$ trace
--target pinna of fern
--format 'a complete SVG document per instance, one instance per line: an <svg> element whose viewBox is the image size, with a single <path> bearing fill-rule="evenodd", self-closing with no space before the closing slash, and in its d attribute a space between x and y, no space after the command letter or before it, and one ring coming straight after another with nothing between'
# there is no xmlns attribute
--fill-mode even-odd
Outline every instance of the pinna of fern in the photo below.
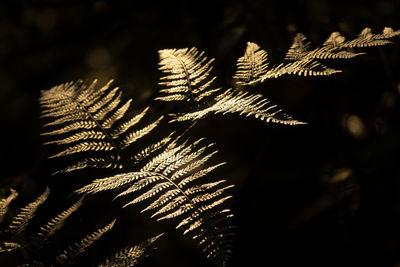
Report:
<svg viewBox="0 0 400 267"><path fill-rule="evenodd" d="M126 114L130 107L132 100L121 104L121 90L117 87L112 89L111 82L98 89L96 79L93 83L87 84L81 81L62 84L41 92L40 102L42 109L42 117L49 118L50 122L44 125L49 130L41 135L54 137L45 144L54 144L66 147L50 158L55 158L70 155L81 155L84 159L79 159L73 164L57 172L69 172L89 167L102 168L123 168L125 161L121 158L121 153L134 143L152 131L161 121L162 117L136 131L135 127L147 113L148 107L135 116L129 118ZM157 149L170 139L167 138L160 142L158 147L147 148L143 153L150 153L152 149Z"/></svg>
<svg viewBox="0 0 400 267"><path fill-rule="evenodd" d="M189 108L196 109L183 113L173 114L171 122L176 121L195 121L208 115L221 113L223 114L234 113L247 116L254 116L259 119L268 122L291 125L304 124L284 113L260 94L252 94L230 89L226 90L214 87L214 82L216 78L211 76L213 58L209 61L203 52L199 52L196 48L186 49L165 49L159 51L160 62L159 63L159 68L164 74L159 84L164 87L159 91L162 95L155 100L166 101L179 101L188 102Z"/></svg>
<svg viewBox="0 0 400 267"><path fill-rule="evenodd" d="M226 180L210 180L205 176L223 164L218 164L207 167L202 167L217 151L208 152L213 145L201 145L202 139L192 143L183 142L181 145L174 141L159 154L150 159L142 168L133 172L119 174L102 179L98 179L76 191L81 194L92 194L109 190L117 190L121 191L115 198L135 194L135 197L126 203L124 207L143 202L147 203L142 212L152 212L151 217L161 220L178 219L179 223L176 228L182 228L185 234L191 235L202 249L206 256L224 266L231 254L232 227L225 222L232 216L231 210L224 208L224 202L231 197L226 192L233 186L225 184Z"/></svg>
<svg viewBox="0 0 400 267"><path fill-rule="evenodd" d="M27 262L21 266L63 266L73 264L76 258L95 242L100 239L103 235L112 229L116 221L115 219L110 223L94 232L83 237L80 241L65 249L57 256L55 256L52 263L47 262L48 255L42 255L40 252L44 245L50 242L50 238L63 227L66 221L73 213L77 211L82 204L83 198L80 199L67 209L49 220L34 234L28 237L24 232L29 223L31 222L40 206L47 200L51 190L48 188L33 201L24 207L19 212L4 229L0 229L0 254L13 252L18 249L24 250L27 257ZM158 235L136 246L124 248L105 260L100 266L133 266L140 260L146 256L146 250L162 235ZM7 210L12 201L18 194L15 190L11 190L11 194L7 198L0 200L0 210Z"/></svg>
<svg viewBox="0 0 400 267"><path fill-rule="evenodd" d="M362 52L355 52L354 48L360 48L385 45L392 43L388 39L400 35L400 30L395 31L389 27L385 27L381 34L373 34L370 28L366 28L355 38L348 41L338 32L333 32L321 46L310 50L311 44L303 34L299 33L295 36L292 44L286 54L285 59L288 63L281 63L272 67L268 62L268 53L253 42L248 42L244 55L237 60L237 70L234 76L235 84L240 87L255 85L269 79L291 74L303 76L326 76L341 72L341 70L333 69L326 66L319 61L329 59L350 59L366 53Z"/></svg>

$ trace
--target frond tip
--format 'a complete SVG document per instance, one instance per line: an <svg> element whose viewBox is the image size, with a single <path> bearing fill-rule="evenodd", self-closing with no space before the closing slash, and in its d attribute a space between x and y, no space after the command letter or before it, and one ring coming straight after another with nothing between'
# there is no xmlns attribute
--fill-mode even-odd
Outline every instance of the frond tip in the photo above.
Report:
<svg viewBox="0 0 400 267"><path fill-rule="evenodd" d="M136 197L125 205L124 207L143 202L150 202L142 211L153 212L151 216L159 220L166 220L174 218L180 218L180 222L177 227L183 229L184 234L190 234L197 242L207 256L221 263L226 262L230 254L232 227L225 225L225 221L232 216L231 210L221 208L226 200L232 197L226 194L233 185L225 185L226 180L211 180L205 183L206 175L223 164L212 165L206 168L202 167L217 151L207 152L213 145L200 146L202 139L190 144L184 143L176 146L170 146L149 161L139 171L120 174L111 177L95 180L90 184L78 190L77 193L91 194L108 190L126 188L116 196L119 197L135 193Z"/></svg>
<svg viewBox="0 0 400 267"><path fill-rule="evenodd" d="M65 250L58 256L57 257L57 261L63 264L70 262L80 254L83 252L96 241L106 233L112 229L116 221L115 218L112 222L92 233L86 236L77 243L76 243Z"/></svg>
<svg viewBox="0 0 400 267"><path fill-rule="evenodd" d="M8 229L7 232L11 234L15 234L19 233L25 229L25 228L34 216L36 211L39 207L41 205L45 202L48 197L50 193L50 189L47 187L45 191L38 197L37 197L35 201L32 202L23 208L22 208L20 213L15 216L10 224Z"/></svg>
<svg viewBox="0 0 400 267"><path fill-rule="evenodd" d="M148 249L153 246L153 243L164 234L160 234L160 235L150 238L138 245L131 247L127 247L115 253L115 254L108 258L102 263L97 267L130 267L135 265L141 260L148 256Z"/></svg>
<svg viewBox="0 0 400 267"><path fill-rule="evenodd" d="M46 240L63 226L65 222L71 214L78 210L78 208L82 205L83 199L82 197L78 202L74 203L71 207L57 215L57 216L53 218L43 226L40 229L38 236L41 240Z"/></svg>

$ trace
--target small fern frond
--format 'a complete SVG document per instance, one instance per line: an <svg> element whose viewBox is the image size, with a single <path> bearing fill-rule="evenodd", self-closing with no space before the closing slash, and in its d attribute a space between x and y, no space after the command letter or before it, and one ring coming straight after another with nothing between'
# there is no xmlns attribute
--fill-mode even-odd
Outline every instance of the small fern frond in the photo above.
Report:
<svg viewBox="0 0 400 267"><path fill-rule="evenodd" d="M144 258L148 256L148 250L153 247L154 242L164 234L160 234L160 235L150 238L143 242L138 245L131 247L127 247L117 252L112 256L108 258L102 263L97 267L130 267L135 265Z"/></svg>
<svg viewBox="0 0 400 267"><path fill-rule="evenodd" d="M25 228L34 216L36 211L39 207L39 206L45 202L48 197L50 193L50 189L47 187L45 191L34 201L29 204L21 209L20 213L17 214L12 220L7 231L8 233L13 234L17 234L24 230Z"/></svg>
<svg viewBox="0 0 400 267"><path fill-rule="evenodd" d="M227 90L223 95L221 95L213 105L202 110L189 113L175 115L171 121L195 121L211 113L217 114L220 113L224 114L233 113L237 113L240 115L245 115L246 117L253 116L260 120L264 120L267 122L290 125L306 124L305 123L294 119L290 116L284 113L281 109L277 109L276 105L270 105L269 101L259 94L254 95L249 93L235 92L231 90Z"/></svg>
<svg viewBox="0 0 400 267"><path fill-rule="evenodd" d="M63 226L65 222L71 214L78 210L78 208L82 205L83 201L83 197L81 199L72 205L71 207L57 215L57 216L53 218L49 221L43 226L41 227L39 232L37 235L40 240L46 240L51 236Z"/></svg>
<svg viewBox="0 0 400 267"><path fill-rule="evenodd" d="M110 86L112 81L98 89L96 81L89 85L81 81L74 83L66 83L52 88L46 91L42 91L40 102L42 109L42 116L53 120L44 126L52 128L41 135L52 136L53 140L46 142L46 144L54 144L67 147L49 158L54 158L77 154L82 155L83 158L77 162L55 173L74 171L88 167L105 168L122 168L124 163L121 160L120 154L132 144L152 131L161 122L162 116L154 122L138 130L134 130L134 126L139 123L149 108L144 109L141 113L131 118L126 118L126 115L131 105L131 99L121 105L121 90L117 87L112 89ZM113 152L106 156L101 151L111 151ZM90 158L83 156L90 151L92 156Z"/></svg>
<svg viewBox="0 0 400 267"><path fill-rule="evenodd" d="M231 226L224 226L225 220L233 215L226 209L221 209L222 204L232 196L225 194L233 185L226 185L224 180L204 182L205 176L222 164L218 164L207 168L201 168L217 151L206 153L212 145L199 146L201 139L191 144L184 143L174 147L167 147L163 152L156 156L136 172L125 173L106 178L95 180L90 184L76 191L77 193L92 194L109 190L126 188L116 197L137 193L136 197L123 207L142 202L151 202L142 211L153 211L152 217L162 220L180 218L179 227L183 228L184 234L190 233L202 248L206 255L222 263L226 261L230 253Z"/></svg>
<svg viewBox="0 0 400 267"><path fill-rule="evenodd" d="M18 196L18 192L13 189L10 190L10 194L7 198L0 200L0 223L4 218L4 217L8 210L10 203Z"/></svg>
<svg viewBox="0 0 400 267"><path fill-rule="evenodd" d="M94 232L86 236L77 243L64 250L61 254L57 256L57 261L61 263L61 264L65 264L73 261L77 256L83 252L96 241L100 238L106 233L112 229L116 221L115 219L110 223L105 226L106 227L101 228Z"/></svg>

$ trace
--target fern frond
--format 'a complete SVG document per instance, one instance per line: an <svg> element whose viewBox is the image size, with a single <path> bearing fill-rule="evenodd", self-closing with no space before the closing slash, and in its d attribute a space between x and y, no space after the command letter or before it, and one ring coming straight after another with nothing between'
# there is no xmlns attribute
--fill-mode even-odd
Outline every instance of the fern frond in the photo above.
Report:
<svg viewBox="0 0 400 267"><path fill-rule="evenodd" d="M10 203L18 196L18 192L13 189L10 190L10 194L7 198L0 200L0 223L4 218L4 217L8 210Z"/></svg>
<svg viewBox="0 0 400 267"><path fill-rule="evenodd" d="M209 76L213 67L211 65L214 59L209 60L204 56L204 52L199 52L196 48L186 49L165 49L159 51L160 62L159 63L159 70L166 74L161 79L160 85L166 86L159 92L169 94L167 95L156 98L156 100L167 101L193 101L198 102L208 95L204 94L211 85L215 78Z"/></svg>
<svg viewBox="0 0 400 267"><path fill-rule="evenodd" d="M235 84L242 85L246 85L254 83L260 79L266 72L269 64L267 63L268 56L267 52L263 50L256 44L252 42L248 42L244 55L238 59L237 64L237 69L236 73L233 78L237 80Z"/></svg>
<svg viewBox="0 0 400 267"><path fill-rule="evenodd" d="M65 222L71 214L75 212L82 205L83 199L82 197L81 199L72 205L71 207L57 215L57 216L53 218L43 226L41 227L39 233L36 235L42 240L46 240L63 226Z"/></svg>
<svg viewBox="0 0 400 267"><path fill-rule="evenodd" d="M171 121L188 121L186 120L194 121L202 118L210 113L218 114L219 113L225 114L232 113L239 113L239 115L254 116L255 118L269 122L281 124L291 125L306 124L303 122L297 121L287 114L283 113L281 109L277 109L275 105L270 105L270 102L261 95L260 94L254 95L247 93L236 93L231 90L227 90L224 94L219 97L215 103L211 106L199 111L188 113L175 115Z"/></svg>
<svg viewBox="0 0 400 267"><path fill-rule="evenodd" d="M144 109L141 113L131 118L126 118L126 115L131 105L132 99L121 104L121 90L117 87L111 89L111 81L101 88L97 88L97 80L89 85L81 81L62 84L54 87L46 91L42 91L40 102L43 109L41 116L53 120L44 126L52 128L41 135L51 136L54 139L45 143L67 146L68 147L49 157L54 158L75 154L82 155L82 159L78 159L77 162L57 172L57 173L74 171L88 167L105 168L114 168L123 166L120 155L122 151L139 139L146 135L158 125L162 117L141 129L135 130L134 126L139 123L149 108ZM84 156L83 152L88 151L94 152L90 158ZM112 151L112 154L106 156L100 152L96 153L96 151Z"/></svg>
<svg viewBox="0 0 400 267"><path fill-rule="evenodd" d="M0 244L0 253L9 252L10 252L21 247L21 245L19 243L15 242L3 242L1 243Z"/></svg>
<svg viewBox="0 0 400 267"><path fill-rule="evenodd" d="M112 229L116 221L115 219L110 223L105 226L106 227L101 228L94 232L86 236L77 243L76 243L65 250L59 255L57 257L57 261L63 264L70 262L80 254L83 252L96 241L100 238L106 233Z"/></svg>
<svg viewBox="0 0 400 267"><path fill-rule="evenodd" d="M127 247L117 252L112 256L108 258L102 263L97 267L130 267L136 265L140 261L146 257L148 252L149 248L153 247L153 243L164 234L160 234L160 235L150 238L143 242L138 245L131 247Z"/></svg>
<svg viewBox="0 0 400 267"><path fill-rule="evenodd" d="M183 228L184 233L190 233L202 248L207 256L213 258L222 263L226 261L230 253L230 234L231 227L224 226L225 220L233 215L226 209L221 209L222 204L232 196L226 196L226 192L233 186L225 184L224 180L206 182L200 182L200 178L205 179L206 175L222 164L215 165L207 168L201 168L216 152L205 153L212 145L198 147L202 139L191 144L184 143L174 147L168 147L162 152L151 160L136 172L132 172L95 180L90 184L76 191L77 193L92 194L108 190L126 188L115 197L136 193L136 197L123 207L138 203L151 202L142 211L153 211L152 217L162 220L180 217L179 227Z"/></svg>
<svg viewBox="0 0 400 267"><path fill-rule="evenodd" d="M355 39L348 41L338 32L333 32L320 48L311 49L311 44L303 34L299 33L295 36L292 44L285 55L285 60L290 61L289 63L283 63L268 69L267 56L267 52L261 49L257 44L249 42L246 49L244 56L238 59L236 73L234 77L238 86L245 85L254 85L272 78L277 78L286 74L291 75L291 74L303 76L325 76L340 72L341 70L332 69L320 63L319 60L330 59L350 59L366 53L364 52L355 52L351 50L354 48L359 48L384 45L392 43L388 39L400 35L400 30L395 31L391 28L385 27L381 34L373 34L370 28L365 28Z"/></svg>
<svg viewBox="0 0 400 267"><path fill-rule="evenodd" d="M260 95L247 95L247 93L235 92L229 89L221 93L221 88L212 88L212 83L216 77L209 78L212 67L211 66L212 60L207 61L203 51L200 53L196 48L187 49L169 49L159 51L160 57L160 70L169 74L161 78L162 82L159 84L168 86L168 88L159 91L168 95L155 99L166 101L181 101L185 100L199 102L197 106L197 110L179 114L171 114L173 118L170 122L179 121L196 121L210 114L225 113L236 113L243 114L248 116L253 115L261 120L274 123L279 123L291 125L300 124L302 123L293 119L279 110L271 111L277 107L272 105L268 107L269 101ZM238 85L249 85L257 82L264 77L275 71L274 75L277 75L277 68L268 71L267 53L254 43L248 42L245 55L238 60L238 69L234 77ZM280 76L285 72L305 72L306 64L288 65L286 69L278 68L281 72ZM307 66L312 75L315 75L330 71L330 69L323 69L323 66ZM209 101L204 101L205 97Z"/></svg>
<svg viewBox="0 0 400 267"><path fill-rule="evenodd" d="M294 38L293 42L287 53L285 57L285 60L298 60L303 58L309 53L309 49L311 45L311 43L306 41L307 38L301 33L298 33Z"/></svg>
<svg viewBox="0 0 400 267"><path fill-rule="evenodd" d="M15 234L19 233L24 230L27 225L31 220L34 216L36 211L39 207L39 206L45 202L48 197L50 193L50 189L47 187L45 191L34 201L29 204L21 209L20 213L19 213L15 216L11 222L7 231L7 232L11 234Z"/></svg>

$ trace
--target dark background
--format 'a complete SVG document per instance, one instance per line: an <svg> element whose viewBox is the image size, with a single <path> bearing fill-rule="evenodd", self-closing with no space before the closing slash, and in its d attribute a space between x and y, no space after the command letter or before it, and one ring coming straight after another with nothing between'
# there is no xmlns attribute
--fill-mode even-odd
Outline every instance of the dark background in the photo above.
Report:
<svg viewBox="0 0 400 267"><path fill-rule="evenodd" d="M307 126L279 126L233 115L210 117L198 123L189 133L188 138L207 137L209 142L216 142L220 152L213 162L225 161L229 163L217 172L218 178L223 178L236 185L231 206L236 216L233 222L237 229L230 266L400 266L400 170L398 166L400 147L400 41L397 37L394 45L364 49L368 54L355 59L328 63L333 67L342 68L344 72L329 77L309 78L287 76L267 82L251 90L269 98L298 120L307 121ZM158 50L165 48L197 47L216 60L214 74L218 75L217 85L230 88L237 58L241 56L248 40L255 42L268 52L272 64L281 62L296 32L302 32L315 44L321 44L334 30L352 39L365 27L370 27L376 32L387 26L400 29L400 1L328 1L324 0L312 1L183 1L179 3L168 1L77 1L69 0L31 1L0 1L0 118L2 138L0 153L0 196L5 196L11 186L21 192L19 199L13 204L9 217L43 191L46 185L50 185L52 192L51 200L38 211L36 226L67 207L74 197L64 200L71 192L92 179L85 173L57 177L48 175L56 163L46 159L50 151L42 145L40 112L38 102L40 92L60 83L82 78L90 81L97 77L101 84L113 78L123 90L125 99L132 98L138 111L148 105L153 107L149 120L172 110L172 104L154 103L159 87ZM141 266L203 266L208 264L191 241L173 230L173 224L152 222L136 208L120 209L121 203L111 203L106 194L89 199L78 213L73 217L48 251L59 251L88 233L109 222L116 215L119 221L114 231L76 260L78 266L92 266L116 249L142 241L146 238L167 231L167 235L157 243L158 248ZM0 266L13 266L22 262L24 255L15 253L0 260ZM165 125L157 131L167 133L175 127L181 129L188 125Z"/></svg>

